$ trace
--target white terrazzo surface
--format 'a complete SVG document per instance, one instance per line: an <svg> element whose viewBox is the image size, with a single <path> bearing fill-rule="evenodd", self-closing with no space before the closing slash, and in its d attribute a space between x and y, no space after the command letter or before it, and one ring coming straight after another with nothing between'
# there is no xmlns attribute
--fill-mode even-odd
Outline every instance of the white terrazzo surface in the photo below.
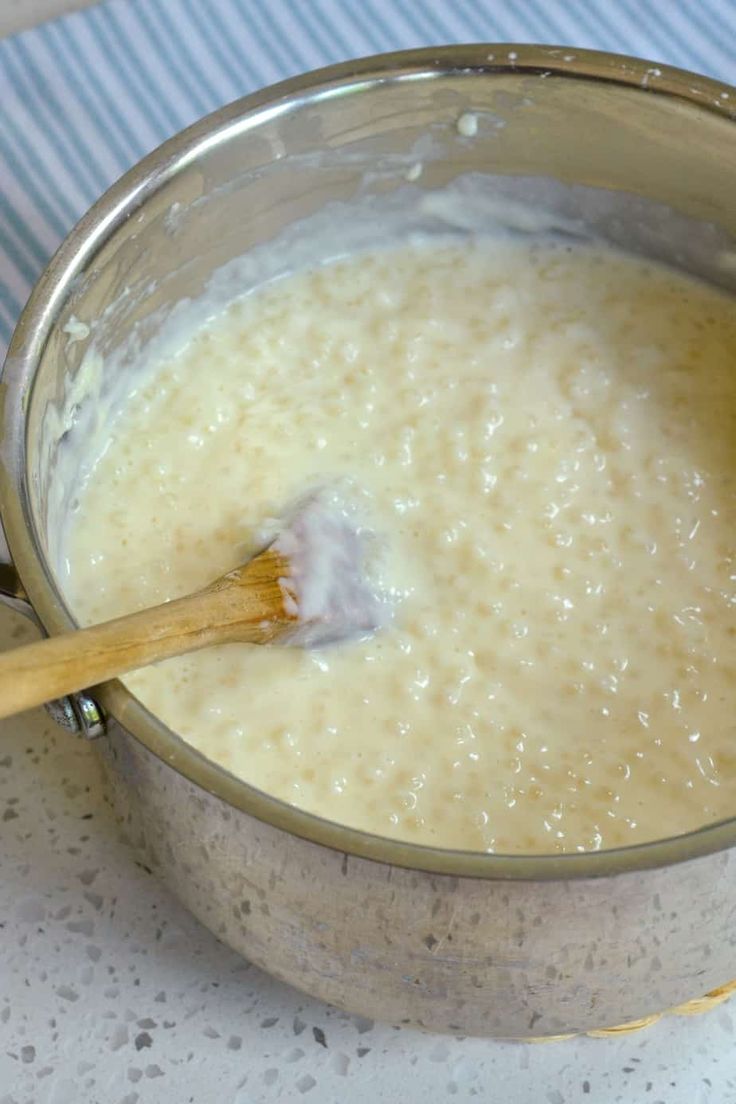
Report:
<svg viewBox="0 0 736 1104"><path fill-rule="evenodd" d="M579 1040L542 1046L432 1037L344 1015L279 984L229 951L187 914L143 868L119 838L101 794L101 778L93 748L59 731L40 712L0 724L0 1104L250 1104L304 1100L306 1104L407 1104L469 1099L495 1104L736 1104L736 1000L696 1018L671 1017L644 1031L615 1040ZM84 0L0 0L0 35L82 5ZM0 609L0 649L30 638L24 621Z"/></svg>
<svg viewBox="0 0 736 1104"><path fill-rule="evenodd" d="M102 778L92 746L65 734L38 712L0 725L0 1104L254 1104L305 1099L308 1104L365 1104L476 1099L488 1104L728 1104L736 1101L735 1008L725 1004L705 1016L669 1019L634 1035L614 1040L583 1039L541 1046L429 1036L349 1016L291 990L240 959L191 918L143 867L120 839L102 795ZM0 648L19 643L33 633L21 618L0 609Z"/></svg>

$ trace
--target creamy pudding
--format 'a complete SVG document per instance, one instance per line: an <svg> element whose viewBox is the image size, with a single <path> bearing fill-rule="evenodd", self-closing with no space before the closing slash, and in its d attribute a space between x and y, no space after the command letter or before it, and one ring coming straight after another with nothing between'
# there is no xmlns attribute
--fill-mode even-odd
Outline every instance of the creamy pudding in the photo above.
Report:
<svg viewBox="0 0 736 1104"><path fill-rule="evenodd" d="M330 819L376 833L437 846L503 852L559 852L610 848L679 833L736 813L736 739L733 636L736 593L736 314L733 299L666 269L596 247L479 239L471 244L404 245L335 262L276 281L230 304L172 356L142 366L127 404L109 427L66 533L64 588L81 623L88 624L190 592L241 561L254 544L263 519L314 485L346 486L380 542L380 584L393 603L392 623L369 639L315 651L228 644L127 675L125 682L146 706L207 756L263 790Z"/></svg>

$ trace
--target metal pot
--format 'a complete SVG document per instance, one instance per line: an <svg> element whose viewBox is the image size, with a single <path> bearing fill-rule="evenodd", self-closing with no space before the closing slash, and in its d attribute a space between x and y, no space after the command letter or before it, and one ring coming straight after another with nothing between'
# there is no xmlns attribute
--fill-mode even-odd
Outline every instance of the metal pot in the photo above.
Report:
<svg viewBox="0 0 736 1104"><path fill-rule="evenodd" d="M0 387L4 433L0 471L2 518L17 574L42 627L52 635L74 625L50 568L48 504L60 440L48 442L48 416L69 394L86 342L69 342L68 321L97 319L93 340L113 351L134 328L143 343L178 299L198 296L213 270L333 200L348 206L357 195L388 196L410 179L418 189L432 189L465 172L489 173L499 192L533 202L540 197L563 218L635 251L658 257L726 286L736 286L736 91L694 75L622 57L560 48L478 45L416 51L352 62L286 82L226 107L165 144L118 182L70 234L39 282L16 329ZM673 839L616 851L564 856L500 856L431 849L367 835L306 814L256 790L196 753L114 681L73 702L67 719L98 739L121 816L155 868L189 909L222 940L276 976L341 1007L373 1017L443 1031L512 1037L572 1032L629 1021L703 993L736 976L736 819ZM8 566L0 580L18 600L22 590Z"/></svg>

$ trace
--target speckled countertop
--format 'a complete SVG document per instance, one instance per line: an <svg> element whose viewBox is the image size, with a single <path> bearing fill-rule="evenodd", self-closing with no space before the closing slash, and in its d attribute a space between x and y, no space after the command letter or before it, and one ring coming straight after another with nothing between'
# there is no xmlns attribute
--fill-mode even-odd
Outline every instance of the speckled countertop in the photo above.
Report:
<svg viewBox="0 0 736 1104"><path fill-rule="evenodd" d="M309 1104L376 1104L380 1101L432 1104L436 1101L474 1098L487 1104L736 1104L736 1038L733 1001L697 1018L670 1017L641 1032L619 1038L529 1045L427 1036L343 1014L279 984L229 951L187 914L141 865L119 836L103 796L103 782L93 747L60 732L39 712L0 725L0 1104L247 1104L304 1100ZM82 5L85 0L0 0L0 35ZM0 609L0 649L21 642L33 633L22 619Z"/></svg>
<svg viewBox="0 0 736 1104"><path fill-rule="evenodd" d="M732 1009L726 1004L701 1017L671 1017L641 1032L621 1038L527 1045L424 1035L341 1013L278 983L225 948L178 905L121 840L104 799L104 783L93 746L61 732L40 711L0 726L0 1104L255 1104L306 1099L311 1104L367 1104L477 1098L485 1104L640 1104L729 1104L736 1101L736 1039ZM20 643L34 632L20 617L0 609L0 648Z"/></svg>

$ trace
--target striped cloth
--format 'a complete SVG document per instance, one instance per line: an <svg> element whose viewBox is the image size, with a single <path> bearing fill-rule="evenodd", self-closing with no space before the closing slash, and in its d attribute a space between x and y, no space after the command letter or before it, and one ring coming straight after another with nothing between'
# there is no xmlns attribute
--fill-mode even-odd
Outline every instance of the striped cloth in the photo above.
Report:
<svg viewBox="0 0 736 1104"><path fill-rule="evenodd" d="M541 42L632 53L736 82L736 0L111 0L0 42L0 355L31 287L54 250L85 209L126 169L171 134L226 102L295 73L352 57L413 46L472 41Z"/></svg>

